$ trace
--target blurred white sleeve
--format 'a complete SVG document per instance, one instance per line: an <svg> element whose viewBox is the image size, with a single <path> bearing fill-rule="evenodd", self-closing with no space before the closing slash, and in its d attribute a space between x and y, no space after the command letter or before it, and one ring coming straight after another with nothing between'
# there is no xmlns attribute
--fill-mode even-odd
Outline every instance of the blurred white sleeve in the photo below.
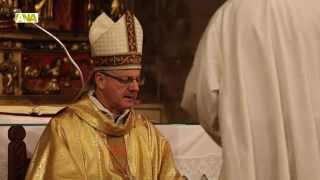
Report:
<svg viewBox="0 0 320 180"><path fill-rule="evenodd" d="M212 136L214 136L215 132L216 121L218 116L218 108L219 84L220 74L219 70L220 52L220 48L218 45L219 40L217 34L214 22L214 19L212 19L205 32L198 46L193 64L186 81L185 86L181 107L187 111L193 118L198 120L205 130Z"/></svg>

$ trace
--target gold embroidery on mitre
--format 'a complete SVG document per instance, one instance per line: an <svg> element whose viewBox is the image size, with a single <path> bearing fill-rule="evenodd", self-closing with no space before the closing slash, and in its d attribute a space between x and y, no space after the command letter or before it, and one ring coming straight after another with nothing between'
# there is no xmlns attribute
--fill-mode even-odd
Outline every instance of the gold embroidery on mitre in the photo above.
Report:
<svg viewBox="0 0 320 180"><path fill-rule="evenodd" d="M128 55L123 55L105 56L100 56L92 57L93 61L94 59L94 64L96 67L99 66L113 66L128 65L132 64L133 65L140 65L142 60L142 56L138 54L132 54Z"/></svg>
<svg viewBox="0 0 320 180"><path fill-rule="evenodd" d="M128 39L128 48L130 52L137 52L137 43L135 29L134 22L134 18L132 14L128 11L126 13L126 23Z"/></svg>

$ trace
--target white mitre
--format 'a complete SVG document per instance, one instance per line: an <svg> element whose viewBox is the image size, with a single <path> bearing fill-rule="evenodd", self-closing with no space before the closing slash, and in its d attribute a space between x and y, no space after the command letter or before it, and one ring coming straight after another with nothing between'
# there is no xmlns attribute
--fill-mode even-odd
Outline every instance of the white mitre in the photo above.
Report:
<svg viewBox="0 0 320 180"><path fill-rule="evenodd" d="M107 15L103 13L96 18L91 27L89 33L89 38L91 49L91 56L94 62L95 70L103 70L126 69L141 69L142 52L143 40L143 31L141 25L136 17L128 11L121 17L115 22Z"/></svg>

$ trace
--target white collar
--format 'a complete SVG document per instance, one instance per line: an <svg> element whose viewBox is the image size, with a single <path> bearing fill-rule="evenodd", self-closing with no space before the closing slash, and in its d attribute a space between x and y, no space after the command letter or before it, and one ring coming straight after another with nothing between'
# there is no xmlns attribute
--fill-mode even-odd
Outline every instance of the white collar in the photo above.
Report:
<svg viewBox="0 0 320 180"><path fill-rule="evenodd" d="M101 104L99 100L94 96L93 97L94 91L95 90L89 90L88 94L89 98L96 106L96 107L111 119L113 120L113 124L114 123L117 125L124 124L125 121L124 117L128 114L130 110L129 109L125 110L122 114L119 115L121 116L115 117L115 116L112 112L103 106L103 104Z"/></svg>

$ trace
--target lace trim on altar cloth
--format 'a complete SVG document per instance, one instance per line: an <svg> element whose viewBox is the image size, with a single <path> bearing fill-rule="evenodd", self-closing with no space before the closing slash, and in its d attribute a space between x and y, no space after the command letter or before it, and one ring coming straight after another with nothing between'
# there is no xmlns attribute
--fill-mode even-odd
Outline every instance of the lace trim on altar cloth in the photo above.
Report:
<svg viewBox="0 0 320 180"><path fill-rule="evenodd" d="M185 158L181 157L175 157L177 166L180 171L187 179L188 180L218 180L219 178L220 173L222 164L222 159L221 155L213 154L208 155L199 157L189 157Z"/></svg>

